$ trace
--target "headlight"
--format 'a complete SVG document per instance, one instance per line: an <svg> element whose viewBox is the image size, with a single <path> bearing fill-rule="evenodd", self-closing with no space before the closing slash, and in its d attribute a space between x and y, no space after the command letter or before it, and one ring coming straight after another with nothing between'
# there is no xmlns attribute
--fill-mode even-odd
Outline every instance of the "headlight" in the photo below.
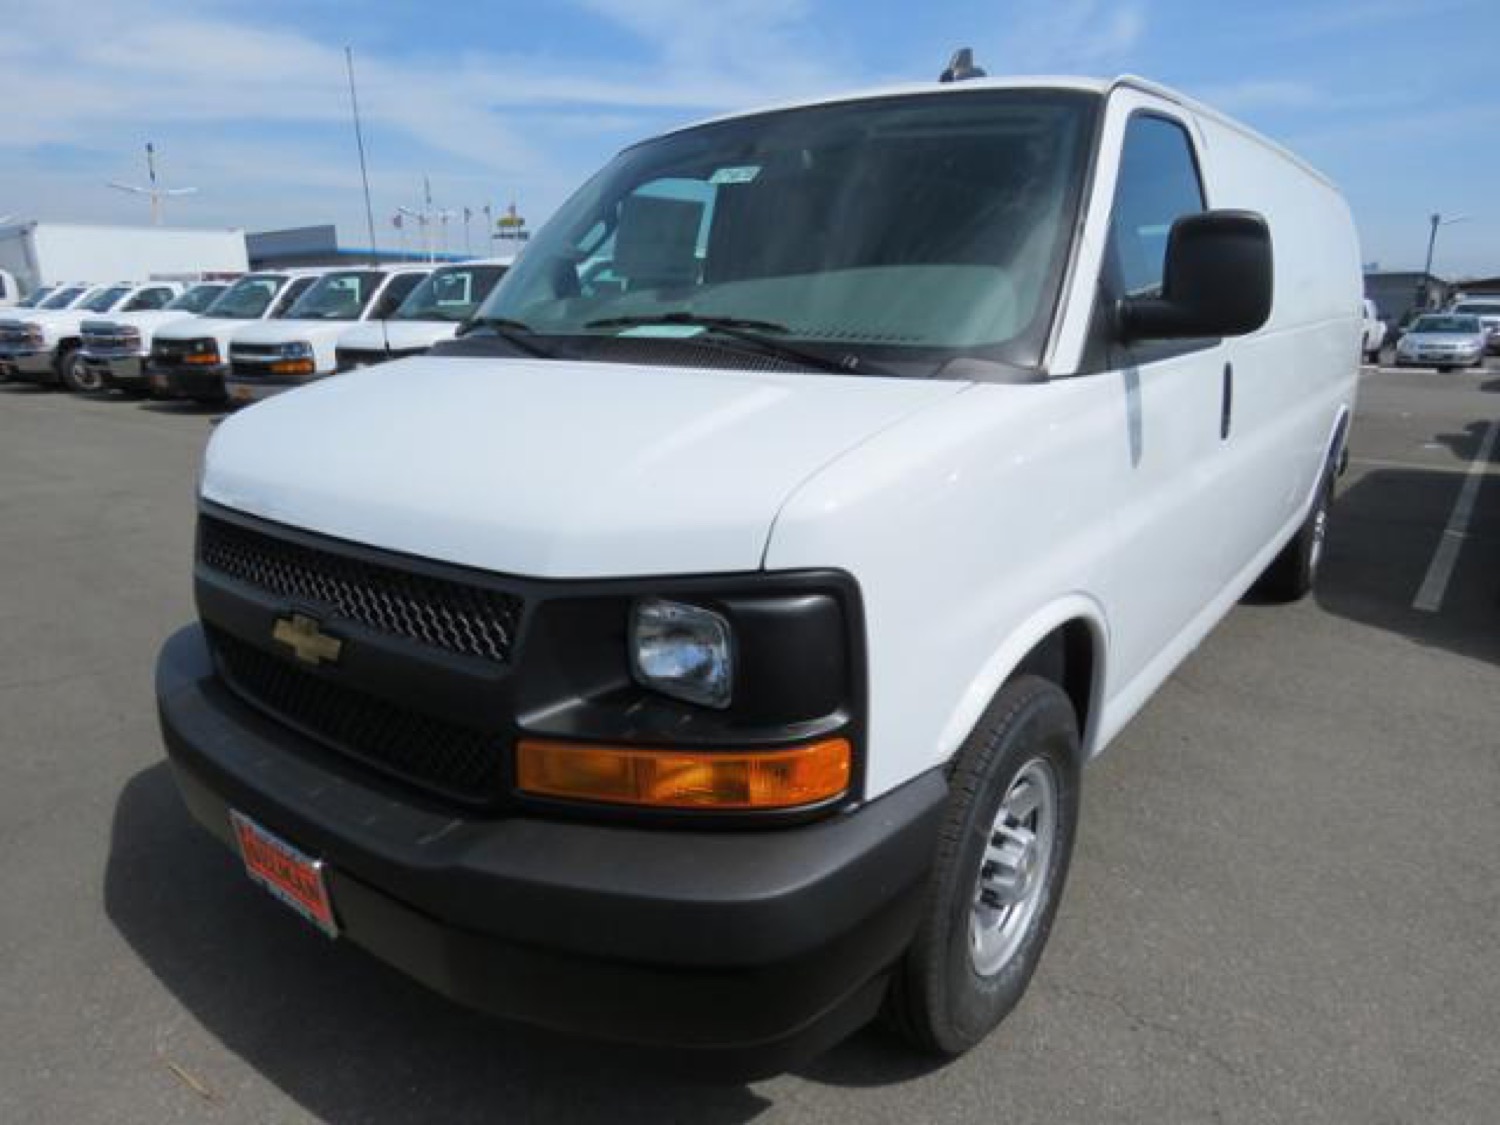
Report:
<svg viewBox="0 0 1500 1125"><path fill-rule="evenodd" d="M281 345L279 354L283 358L293 359L308 358L314 356L312 345L304 341L296 341Z"/></svg>
<svg viewBox="0 0 1500 1125"><path fill-rule="evenodd" d="M728 621L719 614L702 607L650 597L637 602L632 609L629 642L632 673L641 684L677 699L722 710L730 705L733 676L733 637Z"/></svg>

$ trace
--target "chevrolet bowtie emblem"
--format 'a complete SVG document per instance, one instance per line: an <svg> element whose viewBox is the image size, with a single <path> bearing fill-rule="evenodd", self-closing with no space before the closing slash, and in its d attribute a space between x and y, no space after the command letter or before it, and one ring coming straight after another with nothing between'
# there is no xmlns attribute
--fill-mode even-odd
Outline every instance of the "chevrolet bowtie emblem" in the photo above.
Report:
<svg viewBox="0 0 1500 1125"><path fill-rule="evenodd" d="M342 641L323 632L319 623L313 618L293 612L289 617L277 619L272 632L273 639L290 647L299 661L313 665L336 662L341 654Z"/></svg>

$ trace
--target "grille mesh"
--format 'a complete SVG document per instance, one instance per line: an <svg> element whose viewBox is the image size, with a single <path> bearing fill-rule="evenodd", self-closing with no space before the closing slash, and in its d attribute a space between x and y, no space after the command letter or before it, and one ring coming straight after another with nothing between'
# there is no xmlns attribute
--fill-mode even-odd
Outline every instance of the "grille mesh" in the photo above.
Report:
<svg viewBox="0 0 1500 1125"><path fill-rule="evenodd" d="M204 515L199 524L199 558L207 568L276 595L306 604L320 616L339 618L385 633L453 653L504 665L509 661L523 602L518 597L308 547Z"/></svg>
<svg viewBox="0 0 1500 1125"><path fill-rule="evenodd" d="M209 635L224 681L246 700L330 746L377 768L469 803L491 802L498 794L503 745L500 737L440 720L393 704L382 698L321 679L220 630L210 628Z"/></svg>

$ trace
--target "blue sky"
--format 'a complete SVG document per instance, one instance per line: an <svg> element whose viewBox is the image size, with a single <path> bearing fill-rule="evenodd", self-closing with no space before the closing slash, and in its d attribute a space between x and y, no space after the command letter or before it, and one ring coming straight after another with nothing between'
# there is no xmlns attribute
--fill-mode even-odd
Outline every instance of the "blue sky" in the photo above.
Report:
<svg viewBox="0 0 1500 1125"><path fill-rule="evenodd" d="M955 45L971 45L991 73L1140 73L1205 99L1290 146L1340 182L1361 226L1365 258L1390 269L1421 265L1429 213L1472 216L1440 234L1436 271L1447 275L1500 272L1500 0L1262 0L1252 3L1169 0L1051 0L1047 2L819 0L362 0L134 0L130 3L6 0L0 63L10 103L0 107L0 215L95 221L143 221L145 202L104 188L106 179L141 180L143 142L157 143L165 182L198 186L199 196L169 204L169 222L267 227L336 221L346 245L366 242L342 63L344 43L355 48L381 242L395 244L394 208L419 202L425 172L442 207L502 206L513 198L535 224L620 146L661 128L725 110L845 89L934 77Z"/></svg>

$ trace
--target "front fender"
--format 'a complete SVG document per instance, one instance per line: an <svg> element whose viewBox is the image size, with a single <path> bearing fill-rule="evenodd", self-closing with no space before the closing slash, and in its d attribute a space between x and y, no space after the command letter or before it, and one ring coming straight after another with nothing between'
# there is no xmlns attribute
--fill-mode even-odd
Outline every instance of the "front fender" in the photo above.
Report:
<svg viewBox="0 0 1500 1125"><path fill-rule="evenodd" d="M1034 613L1003 640L970 680L958 703L952 710L939 738L939 753L944 760L952 757L973 728L992 699L1035 647L1050 634L1068 622L1081 620L1089 626L1094 655L1086 729L1080 732L1084 761L1092 757L1103 747L1095 745L1109 645L1108 623L1103 606L1094 597L1082 592L1074 592L1059 597Z"/></svg>

